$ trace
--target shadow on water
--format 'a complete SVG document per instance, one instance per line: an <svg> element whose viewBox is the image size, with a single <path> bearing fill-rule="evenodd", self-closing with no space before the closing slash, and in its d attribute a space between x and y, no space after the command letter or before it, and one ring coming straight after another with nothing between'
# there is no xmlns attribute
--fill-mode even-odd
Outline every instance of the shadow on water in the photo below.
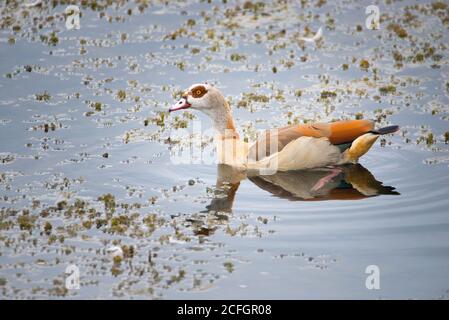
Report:
<svg viewBox="0 0 449 320"><path fill-rule="evenodd" d="M381 195L401 195L391 186L384 186L382 182L378 181L371 172L360 164L352 164L333 168L321 168L306 170L301 170L286 172L278 172L272 175L247 175L243 172L226 165L219 165L217 168L217 188L223 191L224 195L223 197L213 199L210 205L207 206L207 210L216 212L220 211L231 212L235 197L241 181L247 178L260 188L270 193L276 197L293 201L313 201L336 200L360 200Z"/></svg>

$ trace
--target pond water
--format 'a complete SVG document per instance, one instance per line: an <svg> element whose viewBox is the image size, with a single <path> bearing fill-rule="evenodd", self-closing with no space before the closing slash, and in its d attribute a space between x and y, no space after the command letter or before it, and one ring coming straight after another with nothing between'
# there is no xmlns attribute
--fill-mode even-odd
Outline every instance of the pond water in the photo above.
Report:
<svg viewBox="0 0 449 320"><path fill-rule="evenodd" d="M365 9L372 1L282 1L276 2L226 1L163 1L87 1L81 6L80 29L66 29L63 1L44 1L40 6L24 7L21 0L0 4L0 294L2 298L36 298L211 299L384 298L447 298L449 293L449 125L449 86L448 47L449 7L446 2L424 1L376 2L380 13L380 30L365 27ZM204 115L191 111L168 114L167 109L190 84L207 81L217 86L230 103L241 135L251 141L260 129L314 121L363 118L375 120L378 127L394 124L401 126L399 133L382 137L360 161L360 166L348 166L319 192L311 195L311 187L326 173L321 170L287 173L241 180L227 168L208 163L175 163L174 154L190 147L179 132L193 132L193 124L199 122L205 132L212 124ZM73 264L79 269L80 289L66 289L66 268ZM380 289L368 290L366 268L372 264L379 268ZM324 35L316 42L303 42L300 37L311 37L321 27ZM116 258L108 250L115 246L124 252ZM227 181L230 177L236 181L217 187L217 179Z"/></svg>

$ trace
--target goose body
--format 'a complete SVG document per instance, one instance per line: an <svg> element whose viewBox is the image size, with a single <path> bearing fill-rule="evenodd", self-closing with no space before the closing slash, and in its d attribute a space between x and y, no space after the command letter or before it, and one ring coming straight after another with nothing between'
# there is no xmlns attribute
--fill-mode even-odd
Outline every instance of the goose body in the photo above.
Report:
<svg viewBox="0 0 449 320"><path fill-rule="evenodd" d="M328 123L320 123L296 125L268 130L254 143L250 145L240 139L236 129L230 108L221 93L213 86L206 84L195 84L185 91L181 99L169 111L173 111L190 108L202 111L212 119L217 134L215 140L217 146L218 162L224 164L250 171L256 170L266 174L272 174L278 171L284 171L297 170L352 163L357 163L359 158L367 152L380 135L396 132L399 126L392 126L375 130L373 121L367 120L357 120L339 121Z"/></svg>

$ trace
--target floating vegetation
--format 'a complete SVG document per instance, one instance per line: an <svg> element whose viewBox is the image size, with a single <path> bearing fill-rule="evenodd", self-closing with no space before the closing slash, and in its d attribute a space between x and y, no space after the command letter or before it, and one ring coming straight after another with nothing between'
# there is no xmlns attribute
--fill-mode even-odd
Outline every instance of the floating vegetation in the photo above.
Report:
<svg viewBox="0 0 449 320"><path fill-rule="evenodd" d="M174 129L187 128L188 124L188 120L184 119L182 119L178 116L175 116L173 120L172 125Z"/></svg>
<svg viewBox="0 0 449 320"><path fill-rule="evenodd" d="M15 160L15 156L13 154L5 153L0 153L0 163L3 164L7 164L13 162Z"/></svg>
<svg viewBox="0 0 449 320"><path fill-rule="evenodd" d="M91 102L90 106L96 111L101 111L103 109L103 105L102 103L97 101L98 102Z"/></svg>
<svg viewBox="0 0 449 320"><path fill-rule="evenodd" d="M385 86L379 87L379 93L382 95L392 94L396 93L396 86L392 85L389 85Z"/></svg>
<svg viewBox="0 0 449 320"><path fill-rule="evenodd" d="M433 133L430 132L430 134L429 132L426 138L426 144L429 146L435 143L435 139L434 138Z"/></svg>
<svg viewBox="0 0 449 320"><path fill-rule="evenodd" d="M337 93L333 91L332 91L325 90L321 91L320 95L321 99L335 98L337 95Z"/></svg>
<svg viewBox="0 0 449 320"><path fill-rule="evenodd" d="M265 103L269 102L270 98L268 96L251 92L249 93L243 93L243 95L241 99L237 104L237 107L241 107L245 108L249 106L250 104L254 102L259 103Z"/></svg>
<svg viewBox="0 0 449 320"><path fill-rule="evenodd" d="M446 10L448 7L449 6L445 3L441 1L436 1L431 4L433 10Z"/></svg>
<svg viewBox="0 0 449 320"><path fill-rule="evenodd" d="M117 96L120 101L124 101L126 98L126 91L121 89L121 91L120 89L117 93Z"/></svg>
<svg viewBox="0 0 449 320"><path fill-rule="evenodd" d="M30 215L29 211L25 210L24 210L22 214L18 216L17 221L18 224L20 228L20 230L27 230L31 232L31 231L34 227L34 223L36 219L36 217Z"/></svg>
<svg viewBox="0 0 449 320"><path fill-rule="evenodd" d="M362 70L367 71L369 69L370 65L369 61L364 59L361 60L359 65Z"/></svg>
<svg viewBox="0 0 449 320"><path fill-rule="evenodd" d="M230 57L231 61L238 62L236 61L241 61L246 59L246 57L247 56L236 53L232 53Z"/></svg>
<svg viewBox="0 0 449 320"><path fill-rule="evenodd" d="M226 262L222 265L224 266L228 273L232 273L234 270L234 266L232 262Z"/></svg>
<svg viewBox="0 0 449 320"><path fill-rule="evenodd" d="M103 202L105 211L110 213L114 213L115 211L116 204L114 195L113 195L109 193L99 197L98 200Z"/></svg>
<svg viewBox="0 0 449 320"><path fill-rule="evenodd" d="M46 91L42 92L44 93L40 93L35 95L36 99L36 100L41 101L47 102L50 101L51 97L51 95Z"/></svg>
<svg viewBox="0 0 449 320"><path fill-rule="evenodd" d="M167 115L166 112L158 112L158 113L155 118L151 118L150 122L160 127L165 127L165 120Z"/></svg>
<svg viewBox="0 0 449 320"><path fill-rule="evenodd" d="M44 226L44 230L45 234L50 235L52 231L53 228L50 222L47 221Z"/></svg>
<svg viewBox="0 0 449 320"><path fill-rule="evenodd" d="M392 31L400 38L406 38L408 35L407 31L401 26L399 24L395 23L390 23L387 27L388 30Z"/></svg>

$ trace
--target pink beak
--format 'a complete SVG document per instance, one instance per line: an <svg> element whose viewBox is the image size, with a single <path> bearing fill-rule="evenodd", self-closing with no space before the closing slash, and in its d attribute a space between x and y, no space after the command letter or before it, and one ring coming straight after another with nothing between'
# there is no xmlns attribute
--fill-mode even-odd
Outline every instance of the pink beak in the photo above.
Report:
<svg viewBox="0 0 449 320"><path fill-rule="evenodd" d="M170 108L169 107L169 112L185 109L190 108L191 106L191 104L187 102L187 99L185 98L181 98L177 103Z"/></svg>

